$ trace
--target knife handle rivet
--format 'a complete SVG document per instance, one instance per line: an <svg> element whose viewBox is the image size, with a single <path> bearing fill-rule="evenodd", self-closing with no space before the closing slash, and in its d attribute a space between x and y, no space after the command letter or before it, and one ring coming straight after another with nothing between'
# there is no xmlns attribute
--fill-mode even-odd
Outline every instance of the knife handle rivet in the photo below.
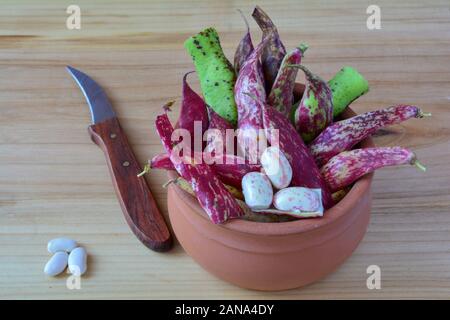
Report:
<svg viewBox="0 0 450 320"><path fill-rule="evenodd" d="M122 165L125 167L127 167L131 164L127 161L125 161L125 163L124 161Z"/></svg>
<svg viewBox="0 0 450 320"><path fill-rule="evenodd" d="M115 139L117 136L117 134L113 133L111 133L110 136L111 139Z"/></svg>

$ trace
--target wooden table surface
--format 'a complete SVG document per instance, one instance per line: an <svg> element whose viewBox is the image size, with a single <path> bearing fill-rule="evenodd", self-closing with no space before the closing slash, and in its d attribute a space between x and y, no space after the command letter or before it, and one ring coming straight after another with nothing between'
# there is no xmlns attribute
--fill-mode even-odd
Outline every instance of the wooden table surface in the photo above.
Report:
<svg viewBox="0 0 450 320"><path fill-rule="evenodd" d="M242 9L249 19L256 40L261 35L250 15L254 1L63 1L32 1L2 0L0 13L0 298L96 298L207 298L220 299L243 298L261 299L338 298L450 298L450 105L450 13L448 1L376 1L381 9L382 30L368 30L366 8L372 1L261 1L257 2L274 18L287 48L306 42L310 47L303 62L322 77L329 78L343 65L352 65L365 75L371 86L371 92L353 104L354 111L363 112L399 103L417 104L434 115L430 119L415 120L383 130L376 137L377 144L386 146L401 145L413 149L429 170L424 174L408 166L379 170L373 184L373 212L367 234L353 255L334 273L317 283L302 289L273 293L255 292L238 288L218 280L200 268L177 243L171 253L159 254L146 249L129 231L115 196L103 154L90 140L86 130L91 118L83 95L63 67L68 64L80 68L95 78L106 90L141 163L162 150L153 122L163 103L170 99L179 99L171 118L178 114L182 75L194 68L183 47L183 40L207 26L215 26L219 31L225 52L230 58L245 28L236 8ZM66 275L48 279L42 272L49 255L46 250L47 241L58 236L72 237L87 248L89 254L89 272L82 280L80 290L67 290ZM162 211L167 215L166 193L162 186L166 179L165 172L155 171L146 177ZM66 29L66 7L73 2L81 7L81 30ZM381 290L367 290L366 267L377 264L381 269Z"/></svg>

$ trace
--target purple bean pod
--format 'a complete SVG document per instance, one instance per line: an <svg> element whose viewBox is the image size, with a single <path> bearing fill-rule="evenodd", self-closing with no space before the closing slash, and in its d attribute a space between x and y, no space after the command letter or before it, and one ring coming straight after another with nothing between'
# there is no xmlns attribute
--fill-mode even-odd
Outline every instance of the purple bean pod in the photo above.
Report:
<svg viewBox="0 0 450 320"><path fill-rule="evenodd" d="M267 105L263 110L264 127L266 132L266 136L271 145L278 145L281 151L284 153L291 165L293 173L291 185L312 188L321 188L323 203L325 209L330 208L333 204L331 195L323 178L313 158L305 144L289 120L281 113L272 107Z"/></svg>
<svg viewBox="0 0 450 320"><path fill-rule="evenodd" d="M253 52L254 48L251 37L249 25L247 20L240 9L238 11L242 17L245 23L247 31L246 33L239 43L234 56L234 68L236 72L238 75L241 68L252 52Z"/></svg>
<svg viewBox="0 0 450 320"><path fill-rule="evenodd" d="M294 120L295 126L305 142L310 142L325 128L333 121L333 115L332 92L327 82L311 72L305 67L301 65L290 65L294 68L299 68L305 73L307 81L306 88L299 105L295 111Z"/></svg>
<svg viewBox="0 0 450 320"><path fill-rule="evenodd" d="M259 142L257 138L260 129L263 129L262 116L262 112L263 104L266 100L266 94L263 83L263 79L261 73L261 66L259 59L267 40L263 40L252 53L242 67L235 85L235 100L237 105L238 117L238 132L237 134L238 146L245 156L250 159L252 163L257 163L259 154L257 154ZM252 99L253 95L257 99Z"/></svg>
<svg viewBox="0 0 450 320"><path fill-rule="evenodd" d="M265 80L265 87L268 93L270 91L274 82L283 59L286 54L286 50L281 40L276 27L270 18L259 6L255 6L254 10L252 14L253 17L263 32L263 39L269 39L269 40L264 47L261 58L263 71Z"/></svg>
<svg viewBox="0 0 450 320"><path fill-rule="evenodd" d="M288 117L290 113L292 105L294 104L294 92L295 80L299 69L290 67L290 65L295 65L300 64L303 54L307 47L308 46L304 45L296 48L285 56L283 60L267 100L269 105L270 105Z"/></svg>
<svg viewBox="0 0 450 320"><path fill-rule="evenodd" d="M420 108L410 105L395 105L387 108L369 112L352 117L335 123L329 126L322 131L309 146L309 148L319 167L323 166L331 158L341 152L349 150L356 144L374 133L381 128L386 126L400 123L411 118L421 118L430 114L422 112Z"/></svg>
<svg viewBox="0 0 450 320"><path fill-rule="evenodd" d="M222 223L230 219L239 217L245 215L242 209L238 204L232 195L218 178L210 166L204 163L195 163L194 158L190 158L184 157L183 161L177 161L172 156L173 142L172 144L171 137L174 130L166 113L158 116L156 120L156 129L166 150L170 155L171 160L180 176L190 182L192 187L201 206L205 211L214 224Z"/></svg>
<svg viewBox="0 0 450 320"><path fill-rule="evenodd" d="M371 148L357 149L349 151L345 151L331 158L321 169L321 173L326 181L331 192L337 191L351 184L363 176L380 168L388 166L407 164L415 165L424 172L426 169L417 159L414 153L407 149L400 147L378 147L376 148Z"/></svg>

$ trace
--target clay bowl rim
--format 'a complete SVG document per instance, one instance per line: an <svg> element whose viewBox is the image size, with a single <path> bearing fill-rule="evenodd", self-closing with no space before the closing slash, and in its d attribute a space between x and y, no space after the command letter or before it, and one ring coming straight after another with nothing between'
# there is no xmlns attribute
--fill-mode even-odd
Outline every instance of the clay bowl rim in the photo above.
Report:
<svg viewBox="0 0 450 320"><path fill-rule="evenodd" d="M373 179L373 172L356 181L346 196L341 201L331 208L325 211L323 216L318 218L308 218L285 222L258 222L239 219L233 219L223 224L213 224L207 215L198 203L197 199L185 191L175 184L171 184L179 197L200 217L206 220L214 227L222 228L237 232L254 235L285 236L291 234L303 233L325 227L337 221L351 211L363 194L370 191L371 184ZM374 147L373 141L370 137L360 143L361 148ZM347 118L356 115L349 107L343 114L343 118ZM182 210L182 214L192 223L192 220L196 218L190 215L188 210ZM170 180L177 178L178 174L174 171L168 171L168 176Z"/></svg>

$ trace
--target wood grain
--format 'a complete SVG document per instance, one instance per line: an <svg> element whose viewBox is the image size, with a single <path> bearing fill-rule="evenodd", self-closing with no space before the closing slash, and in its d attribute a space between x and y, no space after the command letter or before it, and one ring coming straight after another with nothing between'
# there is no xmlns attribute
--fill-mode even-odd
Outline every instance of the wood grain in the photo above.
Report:
<svg viewBox="0 0 450 320"><path fill-rule="evenodd" d="M86 130L90 122L90 114L83 97L63 67L68 64L87 72L102 84L109 97L139 161L143 164L162 149L152 122L163 103L181 95L182 75L194 68L182 43L187 37L205 27L213 25L218 29L226 55L230 58L246 27L235 9L241 8L249 20L254 39L261 37L256 24L250 17L254 1L98 1L76 0L82 11L82 30L68 30L65 26L67 2L19 0L3 0L0 12L0 298L61 298L70 299L93 298L207 298L220 299L237 298L274 299L327 298L450 298L450 111L450 15L448 0L416 1L376 1L381 8L382 29L371 31L366 28L366 9L370 2L351 0L331 2L282 0L257 2L273 17L288 50L302 42L309 43L309 48L303 62L313 71L328 79L343 65L355 66L368 80L372 89L351 106L359 113L399 103L417 104L434 116L429 119L414 120L380 131L375 140L378 145L401 145L413 149L428 168L426 175L408 166L380 170L375 176L372 219L366 236L351 258L324 280L302 289L276 293L265 293L242 290L212 277L189 258L178 244L168 255L151 252L135 238L123 219L102 153L90 140ZM49 279L44 276L43 268L48 258L45 245L49 239L61 235L72 237L85 246L89 254L88 273L82 279L81 290L67 290L64 276ZM166 193L162 186L166 179L165 172L155 171L146 177L161 210L166 214ZM381 266L382 290L368 290L366 268L373 264ZM175 119L179 110L176 106L170 116Z"/></svg>

